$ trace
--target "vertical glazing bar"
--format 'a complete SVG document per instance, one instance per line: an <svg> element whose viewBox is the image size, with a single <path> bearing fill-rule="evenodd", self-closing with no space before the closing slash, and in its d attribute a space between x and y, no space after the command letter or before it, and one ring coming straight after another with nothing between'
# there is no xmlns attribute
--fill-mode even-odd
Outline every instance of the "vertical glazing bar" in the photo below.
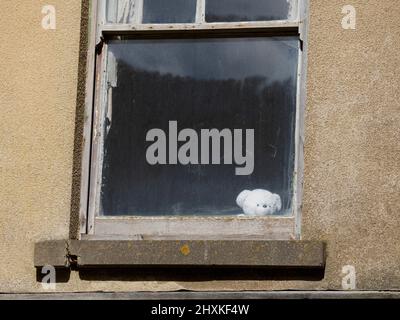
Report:
<svg viewBox="0 0 400 320"><path fill-rule="evenodd" d="M196 17L196 23L201 24L205 23L205 10L206 0L197 0Z"/></svg>

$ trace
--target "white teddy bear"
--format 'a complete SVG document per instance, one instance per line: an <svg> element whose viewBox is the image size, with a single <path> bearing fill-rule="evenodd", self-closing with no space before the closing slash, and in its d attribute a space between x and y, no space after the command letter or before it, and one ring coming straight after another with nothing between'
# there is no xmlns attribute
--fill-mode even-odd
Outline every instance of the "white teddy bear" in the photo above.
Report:
<svg viewBox="0 0 400 320"><path fill-rule="evenodd" d="M274 194L266 190L258 189L252 191L246 190L242 191L238 196L236 200L238 206L242 208L245 215L260 216L271 215L281 210L282 206L280 197L278 194Z"/></svg>

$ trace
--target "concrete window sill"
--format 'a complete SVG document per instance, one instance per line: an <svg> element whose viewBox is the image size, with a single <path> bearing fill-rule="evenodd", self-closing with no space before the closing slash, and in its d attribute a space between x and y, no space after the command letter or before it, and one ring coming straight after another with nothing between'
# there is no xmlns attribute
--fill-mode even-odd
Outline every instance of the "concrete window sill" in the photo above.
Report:
<svg viewBox="0 0 400 320"><path fill-rule="evenodd" d="M325 265L325 247L323 242L308 241L203 241L124 241L63 240L59 241L50 241L37 243L35 247L34 264L36 268L50 265L56 268L103 268L168 267L215 267L238 268L252 267L261 268L302 268L323 269Z"/></svg>

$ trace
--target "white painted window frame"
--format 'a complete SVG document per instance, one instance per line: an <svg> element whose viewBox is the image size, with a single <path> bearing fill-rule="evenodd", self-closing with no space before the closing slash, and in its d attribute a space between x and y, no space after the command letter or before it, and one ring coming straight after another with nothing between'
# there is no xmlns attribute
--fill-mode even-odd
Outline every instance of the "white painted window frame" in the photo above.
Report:
<svg viewBox="0 0 400 320"><path fill-rule="evenodd" d="M301 221L304 132L304 116L306 95L307 37L308 15L308 0L297 0L297 16L292 16L291 20L252 22L205 23L205 0L197 0L197 11L195 24L141 24L143 0L134 0L138 6L132 24L105 24L105 0L91 0L91 8L86 90L84 134L82 157L80 215L80 239L110 239L161 240L165 239L186 240L246 240L254 239L261 240L301 240ZM105 86L107 47L103 40L109 34L161 33L175 31L187 32L195 30L232 32L236 30L259 31L271 33L293 29L297 30L302 47L299 56L296 112L295 147L295 162L293 188L292 216L244 217L98 217L98 209L101 179L102 153L102 127L107 101L107 90ZM96 52L96 48L102 47L101 53Z"/></svg>

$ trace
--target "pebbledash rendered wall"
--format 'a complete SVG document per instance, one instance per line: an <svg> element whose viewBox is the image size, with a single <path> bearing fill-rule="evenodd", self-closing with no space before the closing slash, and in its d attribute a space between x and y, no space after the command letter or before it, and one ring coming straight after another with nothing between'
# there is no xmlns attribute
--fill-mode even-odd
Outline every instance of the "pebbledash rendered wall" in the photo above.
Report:
<svg viewBox="0 0 400 320"><path fill-rule="evenodd" d="M57 284L56 291L172 291L182 289L205 291L270 290L342 290L343 267L350 265L356 269L356 290L400 290L400 32L398 0L311 0L308 48L308 70L305 130L305 159L302 236L306 240L322 240L327 242L327 263L323 280L304 281L238 280L196 281L188 279L180 282L147 278L127 281L108 281L80 279L78 272L72 272L69 282ZM79 67L80 43L84 44L85 36L81 37L81 14L87 12L87 5L75 0L68 1L54 0L43 1L1 0L0 5L1 18L0 49L0 99L1 113L0 138L0 292L43 292L42 285L36 281L36 272L33 266L33 251L36 241L66 239L70 236L76 210L77 179L79 172L73 159L79 149L83 83L77 83L85 77ZM57 19L56 30L44 30L41 25L43 5L55 5ZM355 31L342 29L342 8L345 4L356 7L357 22ZM85 57L85 46L81 45L81 57ZM85 18L82 31L86 33Z"/></svg>

